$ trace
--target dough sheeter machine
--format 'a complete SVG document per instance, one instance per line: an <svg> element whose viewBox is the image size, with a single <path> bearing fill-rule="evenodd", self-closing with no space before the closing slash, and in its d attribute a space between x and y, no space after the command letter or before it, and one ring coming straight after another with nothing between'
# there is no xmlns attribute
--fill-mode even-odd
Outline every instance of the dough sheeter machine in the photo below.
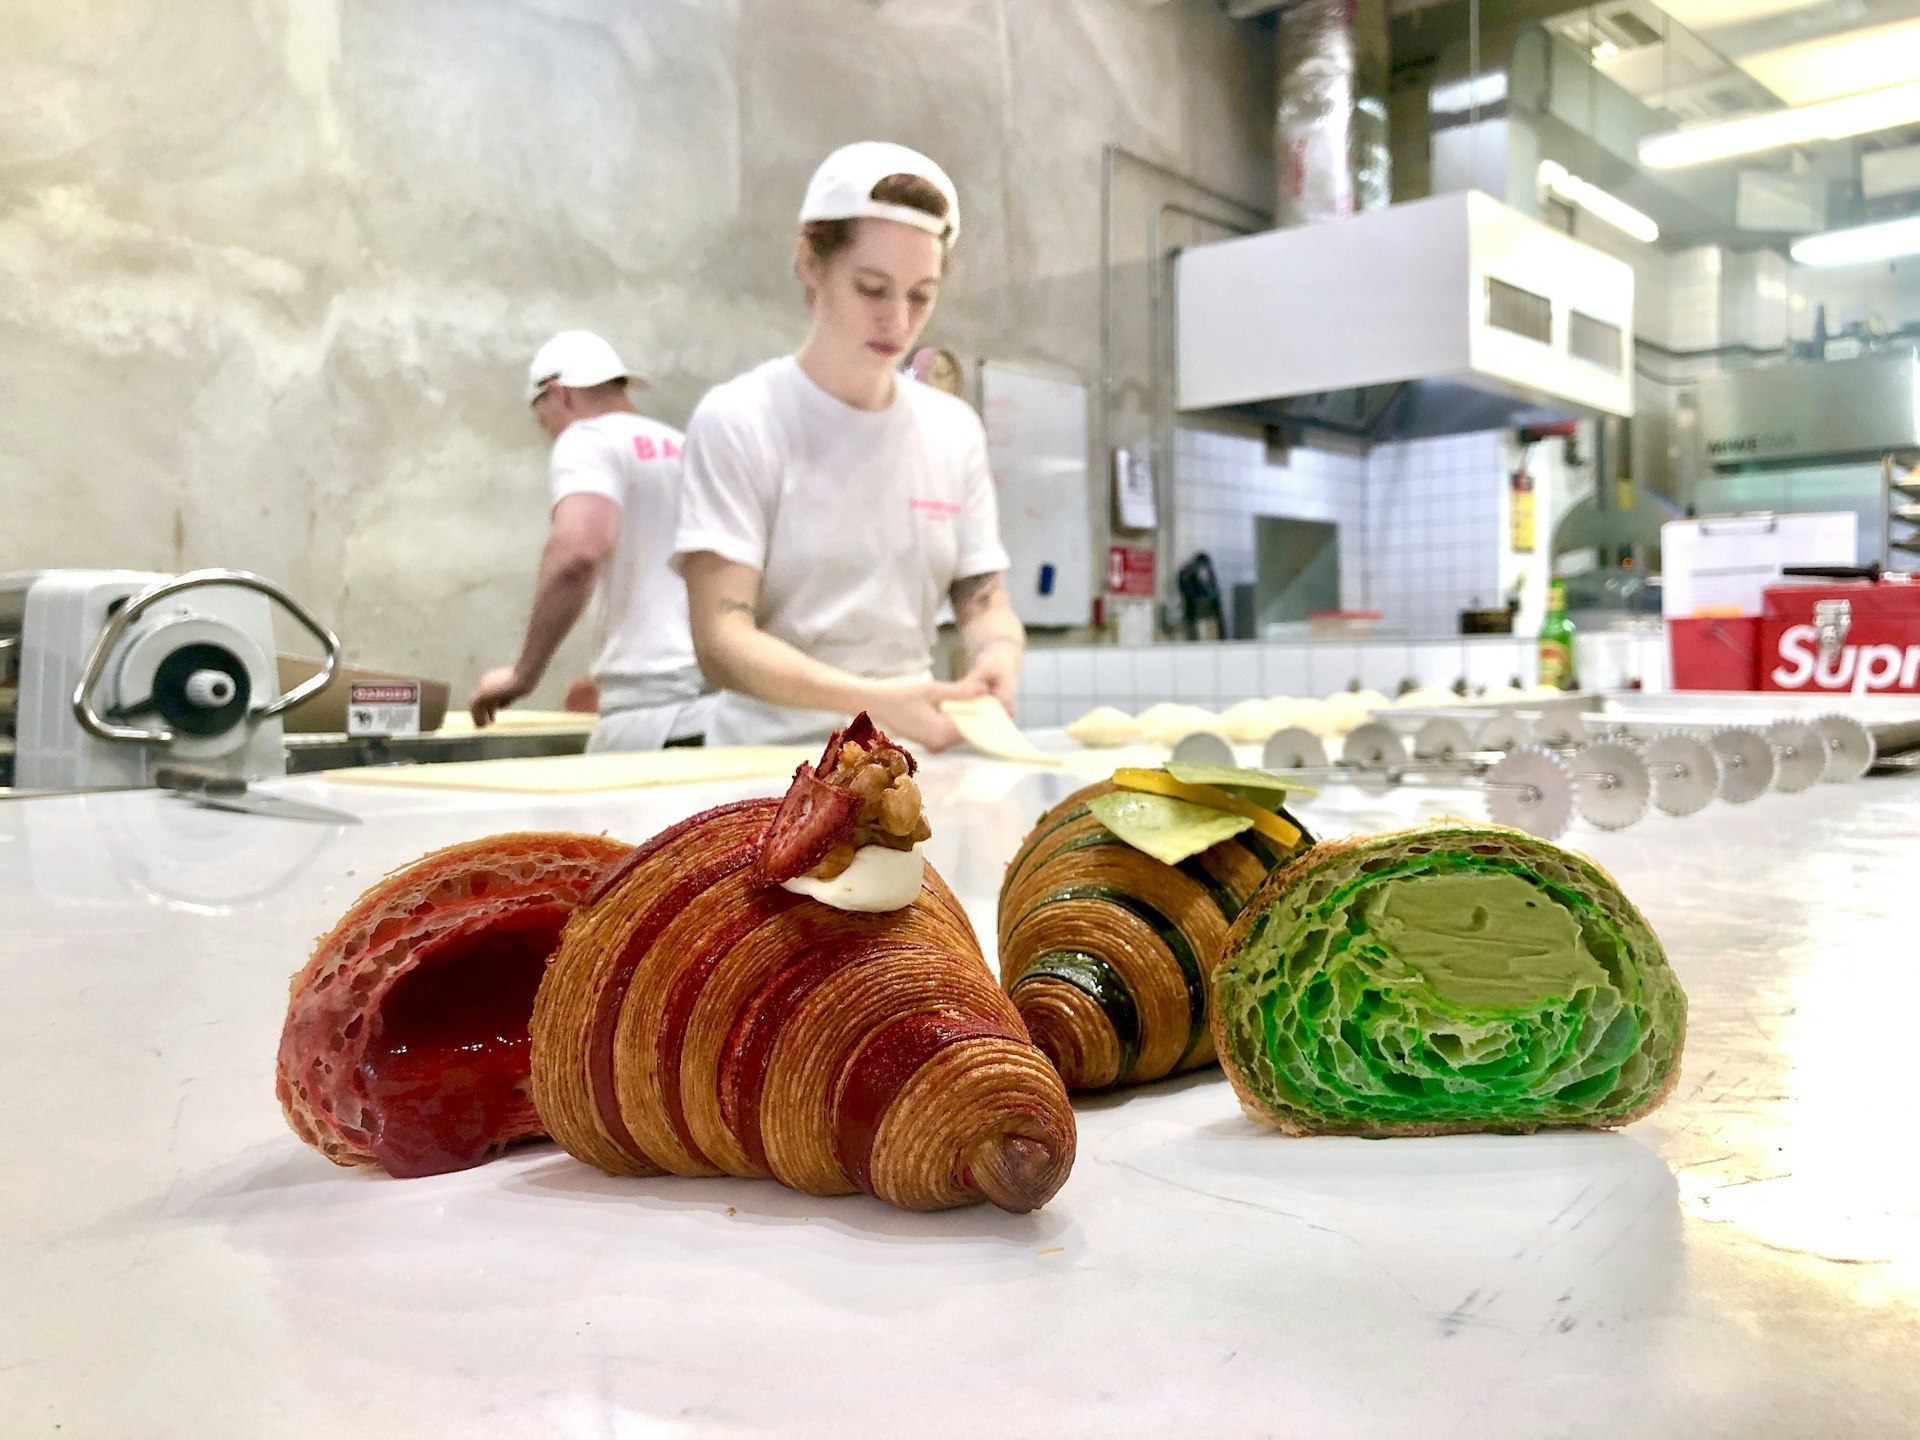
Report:
<svg viewBox="0 0 1920 1440"><path fill-rule="evenodd" d="M274 582L240 570L208 569L176 575L127 570L49 570L0 575L0 795L150 787L192 790L203 804L241 793L248 781L321 770L396 763L421 764L578 753L585 747L593 716L525 717L477 732L459 715L418 734L341 734L348 682L383 674L347 669L330 629ZM276 655L272 610L277 604L319 643L324 659L313 663ZM439 718L421 681L422 717L430 726Z"/></svg>

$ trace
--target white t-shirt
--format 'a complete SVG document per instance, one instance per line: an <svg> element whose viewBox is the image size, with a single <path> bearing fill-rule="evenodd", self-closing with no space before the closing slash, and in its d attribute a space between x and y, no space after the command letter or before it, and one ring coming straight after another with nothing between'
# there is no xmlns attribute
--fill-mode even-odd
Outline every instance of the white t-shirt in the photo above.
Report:
<svg viewBox="0 0 1920 1440"><path fill-rule="evenodd" d="M658 705L698 696L704 687L692 650L685 585L669 566L676 496L680 481L683 436L674 428L631 412L618 411L572 422L553 444L550 465L550 498L555 505L566 496L585 493L603 496L621 507L620 535L600 578L596 592L593 672L603 712L643 705Z"/></svg>
<svg viewBox="0 0 1920 1440"><path fill-rule="evenodd" d="M882 412L859 411L826 393L789 357L770 361L708 392L690 421L672 562L705 550L760 572L757 623L763 631L828 664L872 679L930 675L937 615L954 581L1005 570L1010 562L999 538L996 497L980 420L966 403L905 376L896 377L894 402ZM777 742L822 736L848 717L767 705L737 693L722 693L709 724L709 743Z"/></svg>

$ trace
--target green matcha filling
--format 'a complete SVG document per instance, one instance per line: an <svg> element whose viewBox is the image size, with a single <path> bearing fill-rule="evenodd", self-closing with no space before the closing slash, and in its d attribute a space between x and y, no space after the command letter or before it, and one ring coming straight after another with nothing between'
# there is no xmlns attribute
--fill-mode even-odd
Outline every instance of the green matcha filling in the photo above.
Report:
<svg viewBox="0 0 1920 1440"><path fill-rule="evenodd" d="M1470 1121L1571 1124L1628 1111L1651 1096L1671 1057L1684 1002L1664 965L1647 985L1636 947L1658 945L1642 928L1628 936L1616 914L1592 896L1492 854L1420 854L1395 862L1376 855L1355 875L1297 887L1279 897L1251 931L1232 966L1250 1005L1231 1029L1238 1053L1260 1046L1251 1068L1280 1108L1349 1120L1413 1124Z"/></svg>

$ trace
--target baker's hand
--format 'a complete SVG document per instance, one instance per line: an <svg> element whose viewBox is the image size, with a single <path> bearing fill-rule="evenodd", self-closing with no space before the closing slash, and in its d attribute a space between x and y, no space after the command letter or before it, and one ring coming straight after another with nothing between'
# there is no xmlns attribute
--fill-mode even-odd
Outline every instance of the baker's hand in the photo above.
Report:
<svg viewBox="0 0 1920 1440"><path fill-rule="evenodd" d="M958 727L938 707L944 701L976 698L985 693L985 686L970 678L955 682L904 680L875 681L867 707L875 722L897 740L904 739L924 749L939 752L960 742Z"/></svg>
<svg viewBox="0 0 1920 1440"><path fill-rule="evenodd" d="M476 727L484 728L493 721L498 711L530 693L535 686L522 678L515 667L507 666L489 670L483 673L470 698L468 709Z"/></svg>
<svg viewBox="0 0 1920 1440"><path fill-rule="evenodd" d="M1018 678L1023 656L1021 647L1008 641L996 641L980 652L973 662L962 683L979 683L983 693L991 695L1001 703L1010 716L1014 716Z"/></svg>

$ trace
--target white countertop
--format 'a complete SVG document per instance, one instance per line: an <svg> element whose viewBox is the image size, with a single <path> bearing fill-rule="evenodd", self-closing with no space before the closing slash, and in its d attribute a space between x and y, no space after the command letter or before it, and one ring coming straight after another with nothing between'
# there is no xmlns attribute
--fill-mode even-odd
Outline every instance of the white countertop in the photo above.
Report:
<svg viewBox="0 0 1920 1440"><path fill-rule="evenodd" d="M905 1215L864 1197L813 1200L766 1182L611 1179L545 1146L463 1174L406 1182L335 1169L286 1130L271 1089L287 980L319 933L381 872L439 845L508 828L604 828L630 840L752 786L538 798L388 791L299 778L271 788L357 811L368 823L347 829L206 811L149 792L0 803L0 1081L9 1129L0 1193L0 1435L79 1437L1011 1436L1911 1434L1920 1395L1920 1167L1913 1139L1920 781L1876 780L1567 838L1611 868L1663 935L1693 1006L1682 1082L1663 1111L1619 1134L1290 1141L1244 1120L1217 1071L1082 1104L1075 1174L1043 1212ZM924 770L936 831L929 854L962 895L990 948L998 874L1034 817L1077 782L988 761L946 759ZM1466 794L1342 792L1302 812L1323 835L1480 807Z"/></svg>

